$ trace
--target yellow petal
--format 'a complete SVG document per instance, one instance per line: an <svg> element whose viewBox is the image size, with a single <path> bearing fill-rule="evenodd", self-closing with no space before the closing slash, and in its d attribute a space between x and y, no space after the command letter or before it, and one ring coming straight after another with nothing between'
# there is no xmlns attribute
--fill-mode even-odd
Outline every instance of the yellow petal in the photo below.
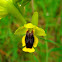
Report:
<svg viewBox="0 0 62 62"><path fill-rule="evenodd" d="M37 47L38 41L38 39L35 35L34 38L34 42L33 47Z"/></svg>
<svg viewBox="0 0 62 62"><path fill-rule="evenodd" d="M25 43L25 36L23 36L22 39L22 46L23 46L27 45Z"/></svg>
<svg viewBox="0 0 62 62"><path fill-rule="evenodd" d="M36 50L32 47L33 48L28 48L24 47L22 50L25 52L27 52L31 53L35 51Z"/></svg>
<svg viewBox="0 0 62 62"><path fill-rule="evenodd" d="M27 24L25 24L24 27L27 28L34 28L35 26L33 24L29 23Z"/></svg>
<svg viewBox="0 0 62 62"><path fill-rule="evenodd" d="M46 36L45 31L41 28L36 27L34 28L35 32L35 35L42 36Z"/></svg>
<svg viewBox="0 0 62 62"><path fill-rule="evenodd" d="M28 29L23 26L21 27L20 27L16 30L14 34L17 35L22 35L26 34L26 32Z"/></svg>

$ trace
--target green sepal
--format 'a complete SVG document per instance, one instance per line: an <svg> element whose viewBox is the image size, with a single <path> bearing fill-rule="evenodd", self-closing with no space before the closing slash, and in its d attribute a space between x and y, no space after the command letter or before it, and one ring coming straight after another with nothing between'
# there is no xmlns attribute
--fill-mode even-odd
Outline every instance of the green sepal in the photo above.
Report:
<svg viewBox="0 0 62 62"><path fill-rule="evenodd" d="M32 22L30 22L34 25L38 26L38 12L34 12L33 16L32 17Z"/></svg>
<svg viewBox="0 0 62 62"><path fill-rule="evenodd" d="M45 31L41 28L37 27L34 28L35 32L35 35L40 36L46 36L46 35Z"/></svg>
<svg viewBox="0 0 62 62"><path fill-rule="evenodd" d="M22 26L23 27L20 27L16 30L14 34L17 35L25 35L27 30L27 28L26 28Z"/></svg>

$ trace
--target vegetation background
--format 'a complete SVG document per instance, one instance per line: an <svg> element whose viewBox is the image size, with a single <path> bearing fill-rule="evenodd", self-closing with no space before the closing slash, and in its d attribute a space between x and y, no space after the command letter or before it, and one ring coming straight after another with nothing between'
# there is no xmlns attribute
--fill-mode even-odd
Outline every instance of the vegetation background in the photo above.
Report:
<svg viewBox="0 0 62 62"><path fill-rule="evenodd" d="M27 22L31 22L32 16L35 11L37 11L39 15L38 18L39 16L38 26L43 28L45 31L47 35L46 38L42 37L39 37L39 40L38 47L37 47L35 52L33 53L26 53L22 51L22 49L21 40L22 36L18 36L14 35L15 30L19 27L21 26L21 21L17 19L13 15L9 14L5 15L7 16L1 17L0 18L0 62L62 62L62 13L61 9L62 11L61 6L62 6L61 3L62 1L60 0L13 0L15 6L23 16ZM15 16L19 17L16 15L15 15ZM1 10L0 13L1 15ZM3 12L2 14L4 14Z"/></svg>

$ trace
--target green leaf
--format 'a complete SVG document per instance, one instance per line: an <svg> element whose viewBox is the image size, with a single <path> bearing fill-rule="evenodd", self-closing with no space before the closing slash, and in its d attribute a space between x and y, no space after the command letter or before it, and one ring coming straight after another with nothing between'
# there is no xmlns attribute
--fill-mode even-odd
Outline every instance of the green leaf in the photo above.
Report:
<svg viewBox="0 0 62 62"><path fill-rule="evenodd" d="M33 57L35 61L35 62L39 62L38 61L35 55L33 55Z"/></svg>
<svg viewBox="0 0 62 62"><path fill-rule="evenodd" d="M38 38L43 40L47 42L50 42L58 46L61 46L61 44L59 44L51 40L48 40L41 37L38 37Z"/></svg>
<svg viewBox="0 0 62 62"><path fill-rule="evenodd" d="M13 1L15 4L21 1L19 0L13 0Z"/></svg>
<svg viewBox="0 0 62 62"><path fill-rule="evenodd" d="M30 61L24 61L27 62L32 62Z"/></svg>
<svg viewBox="0 0 62 62"><path fill-rule="evenodd" d="M62 10L61 12L61 21L60 32L61 37L62 35Z"/></svg>
<svg viewBox="0 0 62 62"><path fill-rule="evenodd" d="M21 5L24 6L32 0L22 0L22 1Z"/></svg>
<svg viewBox="0 0 62 62"><path fill-rule="evenodd" d="M32 17L32 22L31 23L37 26L38 24L38 12L34 12L33 16Z"/></svg>
<svg viewBox="0 0 62 62"><path fill-rule="evenodd" d="M62 47L58 48L52 48L49 52L48 54L50 55L50 53L54 51L54 52L59 51L59 52L62 51Z"/></svg>

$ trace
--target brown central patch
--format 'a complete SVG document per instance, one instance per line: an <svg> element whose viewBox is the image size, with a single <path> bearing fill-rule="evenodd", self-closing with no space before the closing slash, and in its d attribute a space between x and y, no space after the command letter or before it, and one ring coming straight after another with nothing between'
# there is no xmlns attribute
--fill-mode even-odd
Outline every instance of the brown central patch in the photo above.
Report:
<svg viewBox="0 0 62 62"><path fill-rule="evenodd" d="M32 48L34 41L33 30L31 33L28 31L27 31L25 39L26 47L28 48Z"/></svg>

